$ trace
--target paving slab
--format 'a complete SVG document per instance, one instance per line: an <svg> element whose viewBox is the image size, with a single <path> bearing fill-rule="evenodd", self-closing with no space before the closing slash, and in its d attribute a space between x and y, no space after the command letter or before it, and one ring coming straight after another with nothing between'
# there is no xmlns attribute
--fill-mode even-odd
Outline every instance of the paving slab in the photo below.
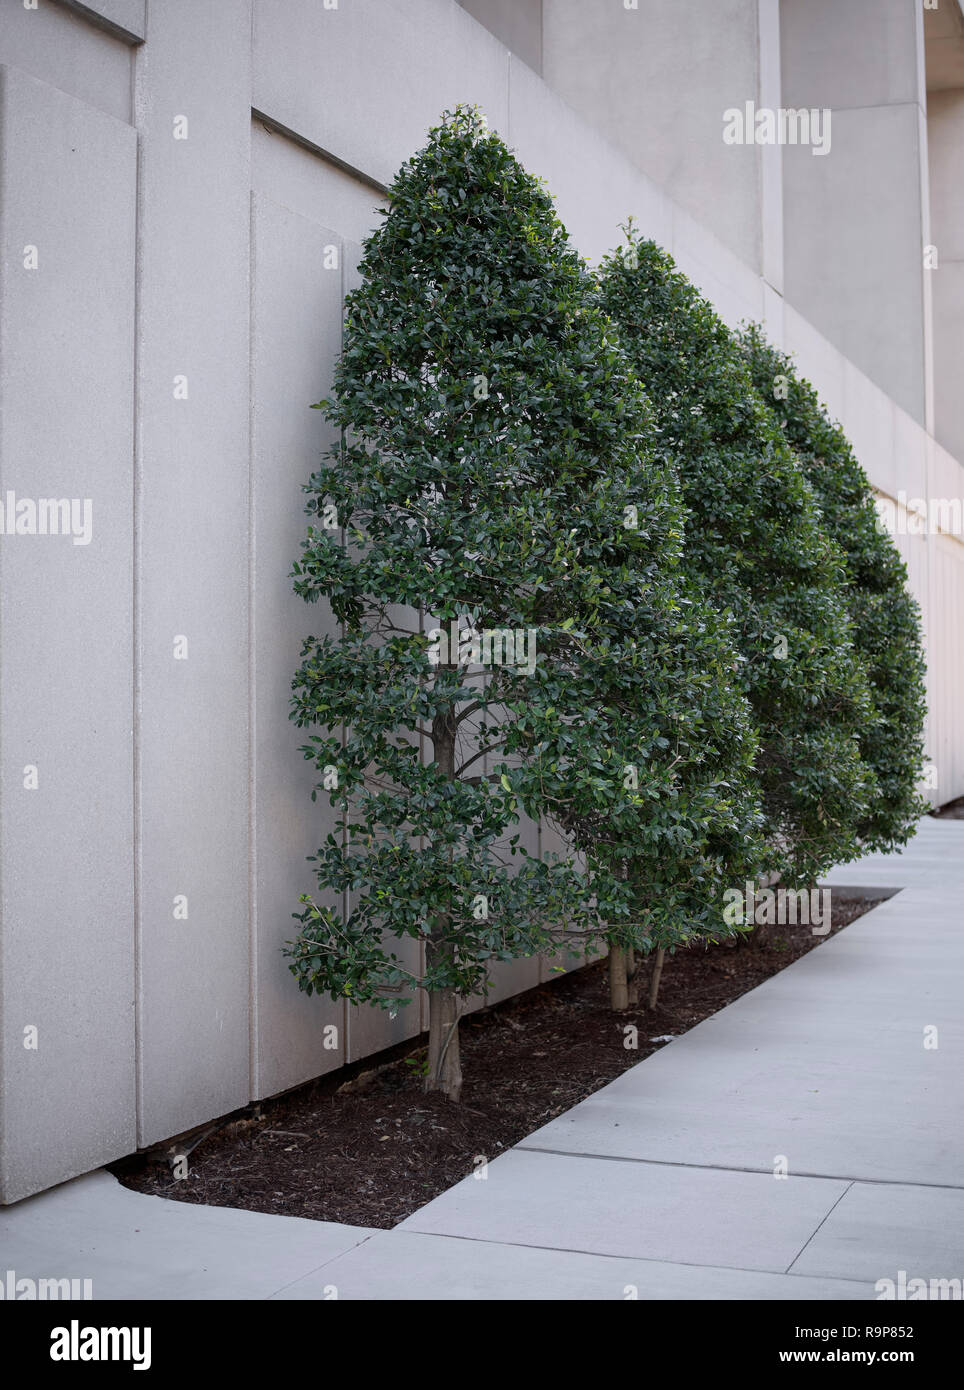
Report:
<svg viewBox="0 0 964 1390"><path fill-rule="evenodd" d="M960 1141L948 1133L939 1096L924 1110L907 1096L893 1097L883 1085L876 1096L877 1109L872 1115L847 1105L846 1085L836 1092L835 1129L828 1128L826 1094L829 1088L826 1082L815 1091L808 1108L804 1097L795 1109L774 1116L764 1104L731 1099L708 1101L695 1119L688 1097L668 1105L631 1096L624 1100L609 1100L568 1121L538 1132L520 1146L526 1150L640 1160L670 1166L684 1162L702 1166L766 1173L783 1161L791 1174L865 1180L930 1183L954 1187L949 1177L960 1174Z"/></svg>
<svg viewBox="0 0 964 1390"><path fill-rule="evenodd" d="M368 1229L227 1208L202 1206L141 1194L122 1187L112 1175L100 1170L0 1210L0 1268L14 1270L18 1277L91 1279L93 1299L261 1299L323 1265L371 1235Z"/></svg>
<svg viewBox="0 0 964 1390"><path fill-rule="evenodd" d="M856 1184L849 1189L792 1265L792 1273L865 1279L873 1283L883 1278L895 1280L902 1269L908 1278L964 1278L964 1190L903 1185Z"/></svg>
<svg viewBox="0 0 964 1390"><path fill-rule="evenodd" d="M709 1300L869 1300L876 1296L871 1283L634 1259L424 1234L400 1228L379 1234L272 1296L277 1301L337 1299L341 1300L548 1301L580 1300L611 1301L696 1299Z"/></svg>
<svg viewBox="0 0 964 1390"><path fill-rule="evenodd" d="M956 886L941 909L915 903L914 888L907 889L906 920L894 917L893 898L599 1091L521 1142L528 1149L755 1170L771 1169L778 1155L786 1158L791 1172L840 1178L959 1186L964 1184L960 1151L964 1136L964 1025L961 1004L964 969L964 918L956 916ZM960 827L952 838L964 850L964 822ZM892 880L897 871L890 860L883 871Z"/></svg>
<svg viewBox="0 0 964 1390"><path fill-rule="evenodd" d="M398 1229L546 1247L564 1245L567 1250L685 1263L785 1272L846 1189L847 1183L821 1178L778 1179L769 1174L617 1161L532 1152L517 1148L489 1163L485 1180L469 1177L409 1217Z"/></svg>

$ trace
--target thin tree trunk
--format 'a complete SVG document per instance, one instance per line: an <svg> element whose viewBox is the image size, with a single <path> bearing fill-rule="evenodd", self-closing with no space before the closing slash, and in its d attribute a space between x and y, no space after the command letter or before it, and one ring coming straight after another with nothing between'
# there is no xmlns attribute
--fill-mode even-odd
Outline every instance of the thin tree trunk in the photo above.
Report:
<svg viewBox="0 0 964 1390"><path fill-rule="evenodd" d="M626 950L626 965L628 1008L638 1008L638 964L635 949L629 946Z"/></svg>
<svg viewBox="0 0 964 1390"><path fill-rule="evenodd" d="M752 945L757 949L766 949L769 945L773 936L772 929L773 924L768 921L755 922L751 935ZM763 880L760 886L765 889L773 889L777 895L780 890L780 881L779 876L770 875Z"/></svg>
<svg viewBox="0 0 964 1390"><path fill-rule="evenodd" d="M429 1036L428 1069L425 1081L425 1091L441 1091L450 1101L459 1102L462 1084L459 1043L459 1000L454 988L429 992Z"/></svg>
<svg viewBox="0 0 964 1390"><path fill-rule="evenodd" d="M631 962L634 954L632 948L611 944L609 952L609 972L610 1000L612 1011L625 1011L631 1006L631 990L630 979L632 972ZM624 881L628 876L628 868L624 863L619 871Z"/></svg>
<svg viewBox="0 0 964 1390"><path fill-rule="evenodd" d="M611 1008L615 1011L623 1011L629 1007L629 994L627 976L627 954L625 948L612 944L609 951L609 979Z"/></svg>
<svg viewBox="0 0 964 1390"><path fill-rule="evenodd" d="M450 1101L459 1102L462 1084L459 1042L460 1001L457 992L451 986L429 992L429 1047L425 1091L441 1091ZM437 713L433 721L433 739L435 760L443 776L455 779L455 744L457 728L453 709L449 708ZM450 926L449 917L443 916L437 918L427 943L427 960L431 965L451 959L452 945L446 939Z"/></svg>
<svg viewBox="0 0 964 1390"><path fill-rule="evenodd" d="M666 952L663 948L659 948L656 953L653 966L650 987L648 1004L650 1009L655 1009L657 1002L661 976Z"/></svg>

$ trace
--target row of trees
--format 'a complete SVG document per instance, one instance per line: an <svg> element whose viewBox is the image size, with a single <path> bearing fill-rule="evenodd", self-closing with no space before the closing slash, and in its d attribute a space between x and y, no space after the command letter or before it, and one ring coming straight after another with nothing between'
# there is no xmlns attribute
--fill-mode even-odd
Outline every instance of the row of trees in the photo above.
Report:
<svg viewBox="0 0 964 1390"><path fill-rule="evenodd" d="M740 930L723 917L724 890L770 874L806 886L836 860L905 842L923 805L915 789L922 765L923 675L918 619L901 560L878 524L868 483L843 436L789 362L754 329L734 337L663 252L628 226L625 244L592 275L571 247L550 196L471 109L458 108L396 177L386 218L365 244L361 285L347 299L344 346L325 408L342 438L307 485L310 525L293 577L303 599L328 601L339 633L305 640L291 707L338 823L315 858L320 894L302 899L299 936L286 948L300 988L396 1009L423 987L431 1000L427 1086L459 1098L458 1016L465 997L484 989L493 963L582 943L608 947L614 1005L625 1006L634 963L650 953ZM558 828L567 851L554 856L527 849L526 819ZM417 972L398 949L405 937L423 944Z"/></svg>

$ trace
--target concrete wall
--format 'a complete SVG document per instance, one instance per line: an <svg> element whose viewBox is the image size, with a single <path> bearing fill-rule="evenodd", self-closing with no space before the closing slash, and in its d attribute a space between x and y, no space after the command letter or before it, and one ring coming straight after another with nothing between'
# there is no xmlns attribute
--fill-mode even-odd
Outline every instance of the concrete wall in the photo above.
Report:
<svg viewBox="0 0 964 1390"><path fill-rule="evenodd" d="M486 27L510 50L525 61L536 73L542 74L543 52L543 15L545 0L458 0L464 9Z"/></svg>
<svg viewBox="0 0 964 1390"><path fill-rule="evenodd" d="M933 309L934 365L934 432L942 444L959 458L964 458L964 390L962 386L961 357L964 340L964 122L964 54L962 50L960 70L961 87L928 92L928 131L932 221L931 238L937 255L932 277L935 289Z"/></svg>
<svg viewBox="0 0 964 1390"><path fill-rule="evenodd" d="M829 108L833 114L831 154L817 158L805 145L784 148L785 292L832 342L921 424L931 425L930 368L930 279L923 265L923 249L930 241L927 178L926 101L922 5L910 0L781 0L782 94L786 108Z"/></svg>
<svg viewBox="0 0 964 1390"><path fill-rule="evenodd" d="M541 72L549 86L641 171L714 234L777 292L798 306L826 337L926 428L932 425L931 278L923 264L924 247L930 245L923 9L918 0L721 0L684 0L669 7L660 0L632 0L594 5L580 0L542 0ZM830 152L815 156L812 145L724 141L726 111L753 109L830 110ZM471 11L511 48L534 44L534 30L521 39L498 0L473 0ZM927 15L944 46L939 60L946 68L948 35L957 25L947 5ZM955 130L949 144L949 159L960 149Z"/></svg>
<svg viewBox="0 0 964 1390"><path fill-rule="evenodd" d="M0 1168L6 1197L45 1187L134 1143L134 1032L132 642L133 578L132 493L134 354L136 137L129 125L5 63L0 70L0 292L2 296L0 486L6 532L0 540L0 632L4 648L0 693L0 826L2 830L0 974L3 1073L0 1088ZM50 498L77 500L80 524L72 534L9 534L11 497L28 503ZM89 502L89 544L81 526Z"/></svg>
<svg viewBox="0 0 964 1390"><path fill-rule="evenodd" d="M677 0L669 6L662 0L641 0L631 9L620 3L586 4L584 0L543 0L543 74L547 83L619 150L634 168L646 174L679 205L698 218L755 271L762 270L762 155L759 146L727 147L722 140L724 110L752 98L759 101L759 40L760 6L757 0Z"/></svg>
<svg viewBox="0 0 964 1390"><path fill-rule="evenodd" d="M7 1202L413 1035L425 1025L420 1003L397 1017L301 997L280 953L300 891L313 885L307 858L328 830L328 811L308 799L312 779L286 712L300 638L327 620L292 595L287 576L303 530L301 487L327 441L325 420L308 406L325 394L341 339L341 303L385 184L447 106L476 100L533 172L548 179L577 246L593 260L613 245L627 213L670 250L730 323L759 318L793 351L850 433L877 488L890 495L964 495L961 465L794 304L783 300L774 204L780 165L749 158L742 172L750 210L727 246L642 170L631 149L593 128L454 0L344 0L333 10L314 0L42 0L37 10L1 6L0 287L3 293L0 496L91 498L94 530L86 547L65 536L0 536L0 816L0 1070L0 1199ZM930 624L933 747L942 801L964 792L964 729L953 708L960 681L964 546L945 535L901 539ZM740 10L741 38L720 50L736 88L750 77L773 92L780 39L772 3ZM550 961L500 970L497 998L548 977ZM542 21L550 37L567 7L545 0ZM710 196L718 178L717 148L703 171ZM699 186L699 158L676 190ZM530 843L549 848L548 833L531 826Z"/></svg>

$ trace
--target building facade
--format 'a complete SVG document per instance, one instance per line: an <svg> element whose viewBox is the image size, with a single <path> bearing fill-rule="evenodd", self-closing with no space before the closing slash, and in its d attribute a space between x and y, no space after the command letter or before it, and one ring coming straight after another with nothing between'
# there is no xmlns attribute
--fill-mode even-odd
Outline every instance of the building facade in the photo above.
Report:
<svg viewBox="0 0 964 1390"><path fill-rule="evenodd" d="M324 620L294 597L287 577L304 529L301 487L331 436L319 411L341 341L342 302L389 179L447 107L475 101L532 172L546 178L577 248L593 261L614 245L627 215L670 251L730 324L757 319L797 360L849 434L874 486L905 521L898 537L927 626L934 801L964 794L964 526L964 393L959 389L964 331L964 18L956 0L515 0L0 0L0 502L0 1201L19 1198L419 1034L426 1022L420 1003L397 1015L300 996L280 950L328 823L286 712L301 639ZM502 968L496 999L548 978L549 961ZM57 512L60 534L17 533L20 500ZM779 143L780 112L809 113L808 141Z"/></svg>

